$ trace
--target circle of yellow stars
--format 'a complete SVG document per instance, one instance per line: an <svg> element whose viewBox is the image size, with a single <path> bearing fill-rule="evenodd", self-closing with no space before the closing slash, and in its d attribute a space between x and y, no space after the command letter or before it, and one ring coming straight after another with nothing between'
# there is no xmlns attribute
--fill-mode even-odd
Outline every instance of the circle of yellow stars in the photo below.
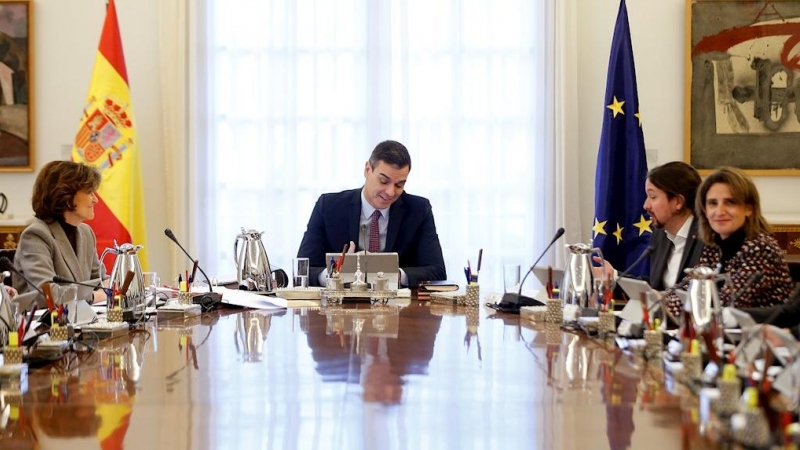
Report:
<svg viewBox="0 0 800 450"><path fill-rule="evenodd" d="M623 107L627 101L617 99L617 96L612 96L612 102L606 106L612 113L614 119L619 115L625 115ZM652 234L651 225L652 221L644 218L641 214L639 221L631 224L639 230L638 237L647 232ZM593 234L595 238L599 235L608 235L605 229L608 221L600 221L596 217L593 227ZM625 228L616 222L616 228L612 233L619 245L623 240L623 232ZM638 126L642 126L641 114L637 111L634 115L638 120Z"/></svg>
<svg viewBox="0 0 800 450"><path fill-rule="evenodd" d="M632 224L635 228L639 229L637 237L641 236L645 233L652 233L651 225L652 220L646 218L641 214L639 221ZM600 235L608 235L606 231L607 221L601 221L597 218L595 218L593 228L593 239ZM611 233L616 239L619 245L623 240L623 232L626 227L622 227L620 223L616 223L616 229Z"/></svg>

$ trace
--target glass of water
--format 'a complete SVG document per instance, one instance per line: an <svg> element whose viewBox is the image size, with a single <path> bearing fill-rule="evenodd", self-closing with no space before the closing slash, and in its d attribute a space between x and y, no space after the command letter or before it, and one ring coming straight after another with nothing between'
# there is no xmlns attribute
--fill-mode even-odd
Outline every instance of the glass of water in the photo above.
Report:
<svg viewBox="0 0 800 450"><path fill-rule="evenodd" d="M149 306L151 302L155 304L157 293L157 289L160 283L159 277L156 272L143 272L143 284L146 290L147 304Z"/></svg>
<svg viewBox="0 0 800 450"><path fill-rule="evenodd" d="M519 289L520 279L521 265L517 264L505 264L503 268L504 284L504 292L515 292Z"/></svg>
<svg viewBox="0 0 800 450"><path fill-rule="evenodd" d="M293 286L296 288L300 287L307 288L309 284L309 273L310 267L308 258L295 258L293 262Z"/></svg>

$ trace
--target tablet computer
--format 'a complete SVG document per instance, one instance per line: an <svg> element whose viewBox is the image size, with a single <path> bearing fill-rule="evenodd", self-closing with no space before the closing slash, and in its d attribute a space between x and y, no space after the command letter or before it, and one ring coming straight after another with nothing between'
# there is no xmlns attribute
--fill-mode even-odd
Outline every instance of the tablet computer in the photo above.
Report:
<svg viewBox="0 0 800 450"><path fill-rule="evenodd" d="M641 300L641 293L648 294L654 290L647 281L625 277L621 277L617 279L617 284L621 287L631 300Z"/></svg>

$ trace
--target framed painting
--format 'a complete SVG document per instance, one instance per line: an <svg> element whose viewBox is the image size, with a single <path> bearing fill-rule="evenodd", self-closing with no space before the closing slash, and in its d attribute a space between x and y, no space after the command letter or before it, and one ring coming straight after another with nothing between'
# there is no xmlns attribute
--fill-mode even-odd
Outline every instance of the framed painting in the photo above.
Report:
<svg viewBox="0 0 800 450"><path fill-rule="evenodd" d="M685 159L703 174L723 165L736 166L753 175L800 175L800 27L800 0L777 1L686 0L686 82Z"/></svg>
<svg viewBox="0 0 800 450"><path fill-rule="evenodd" d="M33 74L32 41L32 4L26 0L10 1L0 0L0 172L14 172L33 171L34 166L33 125Z"/></svg>

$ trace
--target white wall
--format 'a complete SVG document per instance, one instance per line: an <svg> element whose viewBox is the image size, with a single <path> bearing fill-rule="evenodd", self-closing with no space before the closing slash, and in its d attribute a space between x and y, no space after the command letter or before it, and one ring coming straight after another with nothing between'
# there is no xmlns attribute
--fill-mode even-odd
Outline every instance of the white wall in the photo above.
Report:
<svg viewBox="0 0 800 450"><path fill-rule="evenodd" d="M685 0L627 0L627 6L637 73L637 79L645 142L648 150L657 150L657 164L683 159L684 152ZM581 179L581 211L584 241L590 240L594 206L594 180L597 149L601 130L607 66L615 21L619 4L619 0L576 0L578 9L578 96L577 129L579 137L580 166L578 172ZM761 194L763 211L768 218L777 214L789 214L800 215L800 202L785 192L800 192L800 177L756 177L755 181Z"/></svg>
<svg viewBox="0 0 800 450"><path fill-rule="evenodd" d="M48 161L69 158L69 153L64 154L64 146L71 146L75 136L86 97L105 15L105 0L32 0L33 10L34 101L35 171L31 173L0 173L0 191L6 194L9 200L8 212L16 218L33 216L30 201L32 186L39 169ZM157 0L117 0L116 4L125 54L133 107L137 122L137 130L144 174L150 268L166 274L168 258L168 243L163 234L166 223L166 207L163 201L164 181L165 175L161 144L162 138L157 25Z"/></svg>

